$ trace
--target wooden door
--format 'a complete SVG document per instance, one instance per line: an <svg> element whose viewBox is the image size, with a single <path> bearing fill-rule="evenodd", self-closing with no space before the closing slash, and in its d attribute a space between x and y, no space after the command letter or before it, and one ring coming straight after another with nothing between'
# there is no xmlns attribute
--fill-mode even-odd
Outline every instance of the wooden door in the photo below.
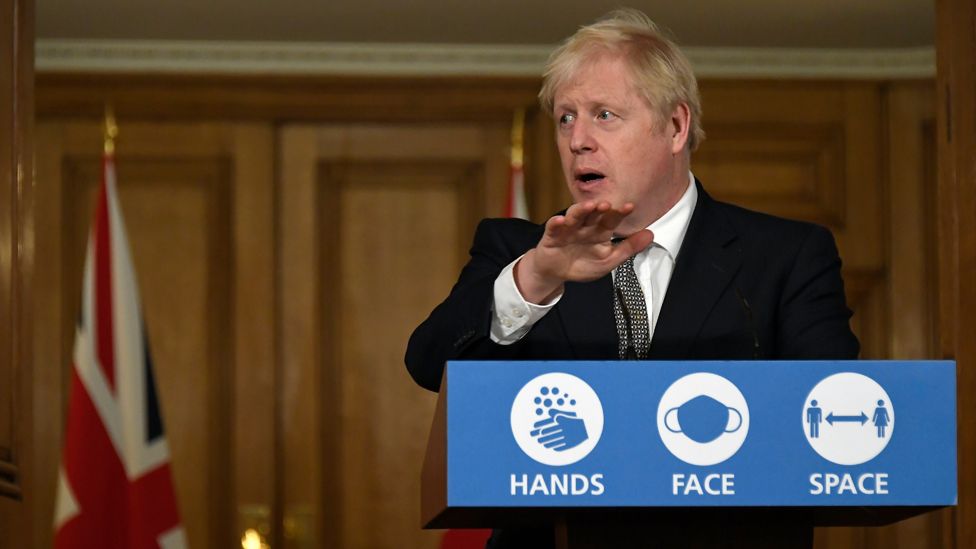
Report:
<svg viewBox="0 0 976 549"><path fill-rule="evenodd" d="M284 520L296 526L285 547L397 548L436 548L440 533L419 530L419 472L436 396L415 386L404 368L403 355L409 333L449 290L464 260L477 221L491 211L496 214L507 176L507 126L485 124L419 125L289 126L281 131L281 227L279 234L282 292L282 409Z"/></svg>

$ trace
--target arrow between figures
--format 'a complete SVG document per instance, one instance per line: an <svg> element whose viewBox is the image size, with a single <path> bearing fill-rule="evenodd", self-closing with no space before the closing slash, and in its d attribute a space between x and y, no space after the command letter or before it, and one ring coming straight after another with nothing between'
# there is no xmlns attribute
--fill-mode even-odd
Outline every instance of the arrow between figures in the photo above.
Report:
<svg viewBox="0 0 976 549"><path fill-rule="evenodd" d="M858 422L862 425L868 420L868 416L863 412L857 416L853 416L835 415L831 412L827 417L827 420L830 425L832 425L836 422Z"/></svg>

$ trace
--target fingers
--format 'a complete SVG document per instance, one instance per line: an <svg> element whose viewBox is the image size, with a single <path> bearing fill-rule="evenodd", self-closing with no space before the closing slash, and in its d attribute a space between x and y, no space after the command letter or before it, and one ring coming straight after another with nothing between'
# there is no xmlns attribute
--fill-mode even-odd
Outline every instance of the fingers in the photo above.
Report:
<svg viewBox="0 0 976 549"><path fill-rule="evenodd" d="M621 209L609 209L596 221L602 229L609 231L614 231L620 224L624 218L632 212L635 206L631 203L627 203Z"/></svg>
<svg viewBox="0 0 976 549"><path fill-rule="evenodd" d="M574 204L561 216L553 216L546 224L546 234L553 238L560 238L568 234L576 234L584 238L592 238L596 242L610 239L607 233L612 233L625 217L633 211L635 205L628 203L618 209L614 209L608 201L595 202L591 201Z"/></svg>
<svg viewBox="0 0 976 549"><path fill-rule="evenodd" d="M553 425L553 426L542 429L539 436L539 442L542 443L558 438L562 438L564 436L563 431L561 427L557 425Z"/></svg>
<svg viewBox="0 0 976 549"><path fill-rule="evenodd" d="M566 221L565 225L568 227L585 227L590 217L599 211L606 211L609 207L609 203L603 202L598 202L589 201L575 204L568 209L565 215ZM593 225L591 221L588 225Z"/></svg>
<svg viewBox="0 0 976 549"><path fill-rule="evenodd" d="M556 408L552 408L548 412L551 418L556 419L559 417L576 417L576 413L572 411L564 411Z"/></svg>
<svg viewBox="0 0 976 549"><path fill-rule="evenodd" d="M561 432L557 432L548 435L539 437L538 442L543 445L549 447L548 444L560 443L566 438Z"/></svg>
<svg viewBox="0 0 976 549"><path fill-rule="evenodd" d="M538 429L546 426L555 424L555 422L551 417L546 419L535 422L532 426L538 430Z"/></svg>
<svg viewBox="0 0 976 549"><path fill-rule="evenodd" d="M554 432L561 432L562 427L555 422L551 422L547 425L539 425L540 422L536 424L537 428L530 431L530 436L536 437L544 435L549 435Z"/></svg>
<svg viewBox="0 0 976 549"><path fill-rule="evenodd" d="M654 235L650 230L645 229L631 235L625 239L617 243L614 247L610 260L617 264L621 263L628 258L640 252L649 246L653 241Z"/></svg>
<svg viewBox="0 0 976 549"><path fill-rule="evenodd" d="M592 211L588 213L582 224L583 227L600 227L600 221L612 210L610 204L607 202L599 202Z"/></svg>

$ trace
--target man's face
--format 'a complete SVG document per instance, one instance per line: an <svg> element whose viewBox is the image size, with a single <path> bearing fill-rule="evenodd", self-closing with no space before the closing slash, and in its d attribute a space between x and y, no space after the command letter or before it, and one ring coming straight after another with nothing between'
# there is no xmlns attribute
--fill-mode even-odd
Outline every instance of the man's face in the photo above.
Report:
<svg viewBox="0 0 976 549"><path fill-rule="evenodd" d="M628 202L635 203L635 209L618 228L618 234L629 234L645 227L662 215L681 197L687 185L687 161L683 152L686 136L675 128L683 124L673 118L661 124L657 115L633 87L630 70L621 59L610 55L603 55L581 65L567 82L557 90L554 100L554 116L557 126L557 145L566 182L575 202L603 199L618 209Z"/></svg>

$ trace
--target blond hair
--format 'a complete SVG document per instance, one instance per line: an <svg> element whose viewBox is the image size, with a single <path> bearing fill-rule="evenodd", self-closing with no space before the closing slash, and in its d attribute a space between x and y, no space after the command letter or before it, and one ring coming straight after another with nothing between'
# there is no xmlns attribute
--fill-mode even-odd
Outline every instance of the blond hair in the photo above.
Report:
<svg viewBox="0 0 976 549"><path fill-rule="evenodd" d="M552 113L557 90L569 81L581 65L607 53L620 55L631 70L635 86L651 108L657 112L663 126L679 103L685 103L689 107L691 124L687 150L694 151L704 138L701 122L701 106L697 83L688 60L675 43L671 40L642 12L632 9L622 9L611 12L593 24L582 27L550 55L543 76L543 83L538 97L544 111Z"/></svg>

